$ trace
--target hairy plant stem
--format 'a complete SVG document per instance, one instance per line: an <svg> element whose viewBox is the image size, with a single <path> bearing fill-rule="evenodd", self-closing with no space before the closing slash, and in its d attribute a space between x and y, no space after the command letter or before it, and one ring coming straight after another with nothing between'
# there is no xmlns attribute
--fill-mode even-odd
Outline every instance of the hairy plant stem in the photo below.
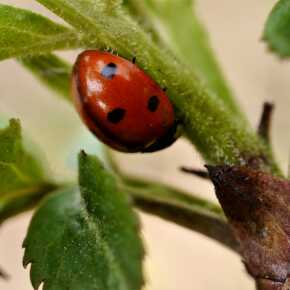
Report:
<svg viewBox="0 0 290 290"><path fill-rule="evenodd" d="M187 65L189 65L206 84L224 103L236 116L241 122L247 122L246 118L240 109L219 65L214 52L211 47L209 38L205 28L199 19L193 1L183 0L167 0L163 1L149 0L142 1L134 0L127 0L126 3L132 15L136 15L139 20L148 31L153 34L154 38L166 47L170 47L175 54Z"/></svg>

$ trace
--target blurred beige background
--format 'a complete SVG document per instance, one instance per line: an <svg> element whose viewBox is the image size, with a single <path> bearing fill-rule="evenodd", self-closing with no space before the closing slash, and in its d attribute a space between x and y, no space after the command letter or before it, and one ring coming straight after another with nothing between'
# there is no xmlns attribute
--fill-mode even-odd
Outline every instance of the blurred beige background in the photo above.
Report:
<svg viewBox="0 0 290 290"><path fill-rule="evenodd" d="M288 166L290 118L289 114L290 102L290 64L286 61L282 62L266 51L264 44L260 41L262 28L267 15L276 1L272 0L246 0L242 1L224 0L198 0L198 8L211 34L212 43L220 59L227 77L231 83L241 104L255 127L264 100L272 100L277 104L274 122L273 139L277 157L286 172ZM143 232L147 250L146 274L148 282L147 290L210 290L214 289L231 290L254 290L254 285L246 275L239 257L208 239L153 217L142 215ZM74 177L75 153L82 147L91 152L97 152L99 147L80 122L73 109L67 104L57 99L53 94L44 88L28 73L15 62L10 60L0 63L0 114L21 119L27 133L43 150L52 170L60 179ZM215 200L212 187L205 181L178 173L177 168L181 165L203 166L199 156L186 142L178 141L172 148L152 155L119 155L127 170L172 184ZM26 290L31 289L28 270L22 268L22 253L21 245L31 214L25 214L7 222L0 230L0 264L12 275L9 282L0 281L0 290ZM0 0L0 3L14 4L50 15L47 11L31 0ZM71 52L65 57L74 57L75 53Z"/></svg>

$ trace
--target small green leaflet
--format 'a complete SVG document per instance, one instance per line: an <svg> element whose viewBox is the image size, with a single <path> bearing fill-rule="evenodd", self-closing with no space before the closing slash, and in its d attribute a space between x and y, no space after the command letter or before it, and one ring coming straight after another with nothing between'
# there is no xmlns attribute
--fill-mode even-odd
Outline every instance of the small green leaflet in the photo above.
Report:
<svg viewBox="0 0 290 290"><path fill-rule="evenodd" d="M61 190L50 196L42 205L33 218L24 244L25 250L24 265L31 263L31 279L34 289L38 288L43 281L45 290L62 290L66 289L73 290L140 290L143 284L142 269L142 263L144 252L139 235L139 227L137 219L130 206L127 196L119 191L115 180L102 166L97 159L82 152L79 157L79 188L73 187Z"/></svg>
<svg viewBox="0 0 290 290"><path fill-rule="evenodd" d="M80 41L79 36L75 31L71 29L53 22L50 20L40 15L27 10L19 9L8 5L0 4L0 60L8 58L39 54L47 53L53 50L76 48L80 46Z"/></svg>
<svg viewBox="0 0 290 290"><path fill-rule="evenodd" d="M270 15L267 20L265 27L263 38L268 44L269 48L279 55L281 57L290 57L290 0L280 0L274 7Z"/></svg>
<svg viewBox="0 0 290 290"><path fill-rule="evenodd" d="M0 130L0 177L1 175L0 184L0 196L15 190L21 190L33 186L37 184L43 183L44 179L44 175L43 170L37 160L33 158L31 154L27 153L24 149L22 143L21 129L19 121L12 119L8 127L4 129Z"/></svg>
<svg viewBox="0 0 290 290"><path fill-rule="evenodd" d="M43 193L52 190L54 186L49 182L45 174L45 170L39 160L31 154L27 152L23 146L20 124L18 120L12 119L8 127L0 130L0 209L0 224L4 218L13 212L17 212L18 206L23 206L24 209L27 203L28 206L29 201L35 200L41 197ZM13 200L17 200L17 202L13 204Z"/></svg>

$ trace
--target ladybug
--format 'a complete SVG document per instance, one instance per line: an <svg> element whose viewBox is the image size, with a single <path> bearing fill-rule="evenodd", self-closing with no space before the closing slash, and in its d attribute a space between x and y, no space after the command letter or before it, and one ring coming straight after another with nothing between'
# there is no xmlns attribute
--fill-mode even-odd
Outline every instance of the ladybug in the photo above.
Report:
<svg viewBox="0 0 290 290"><path fill-rule="evenodd" d="M123 58L110 53L93 50L88 50L79 55L74 66L71 83L74 102L81 117L90 130L103 142L116 150L124 152L151 152L160 150L172 144L177 139L177 123L175 119L174 109L169 99L164 90L143 71L135 65L135 61L131 62Z"/></svg>

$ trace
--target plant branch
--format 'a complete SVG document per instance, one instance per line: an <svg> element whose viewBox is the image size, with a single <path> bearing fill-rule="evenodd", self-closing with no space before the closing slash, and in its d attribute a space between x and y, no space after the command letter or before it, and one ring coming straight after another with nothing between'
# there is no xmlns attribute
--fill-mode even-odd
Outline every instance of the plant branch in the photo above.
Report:
<svg viewBox="0 0 290 290"><path fill-rule="evenodd" d="M176 26L179 22L197 29L191 34L203 39L205 33L199 22L188 22L190 12L184 11L186 20L175 18L171 11L164 8L155 15L165 24L172 39L179 42L173 49L182 61L176 60L171 53L158 46L122 8L119 1L83 0L37 0L73 26L80 35L85 35L86 47L101 49L108 48L128 59L136 58L139 66L163 87L167 87L167 92L175 107L176 115L183 127L185 135L197 148L208 164L221 166L208 166L211 178L216 186L216 192L228 218L234 234L242 249L242 254L249 272L258 280L268 278L275 282L287 279L289 270L289 243L288 220L289 182L272 175L282 175L274 160L270 147L264 139L267 133L267 114L264 128L260 129L260 136L250 128L239 110L212 54L207 41L201 42L191 51L191 44L183 39L178 33ZM231 233L220 208L202 199L190 196L164 185L121 175L120 187L131 195L136 205L143 210L197 231L215 239L235 250L239 247ZM197 51L188 64L183 61L191 56ZM203 47L205 51L196 60L195 58ZM237 209L233 208L234 203Z"/></svg>
<svg viewBox="0 0 290 290"><path fill-rule="evenodd" d="M96 48L109 47L113 49L123 56L129 59L136 57L138 65L149 74L163 87L168 87L167 93L175 106L177 117L183 124L184 132L187 137L197 148L201 153L206 161L211 164L241 164L248 163L249 159L257 158L261 161L260 166L262 170L280 174L269 149L257 135L243 123L237 122L236 117L215 94L205 88L192 70L173 59L171 55L157 47L148 36L120 7L109 15L104 12L93 0L82 1L78 0L71 1L61 0L55 1L37 0L42 4L63 18L80 32L91 36L87 46ZM87 8L92 6L92 10Z"/></svg>

